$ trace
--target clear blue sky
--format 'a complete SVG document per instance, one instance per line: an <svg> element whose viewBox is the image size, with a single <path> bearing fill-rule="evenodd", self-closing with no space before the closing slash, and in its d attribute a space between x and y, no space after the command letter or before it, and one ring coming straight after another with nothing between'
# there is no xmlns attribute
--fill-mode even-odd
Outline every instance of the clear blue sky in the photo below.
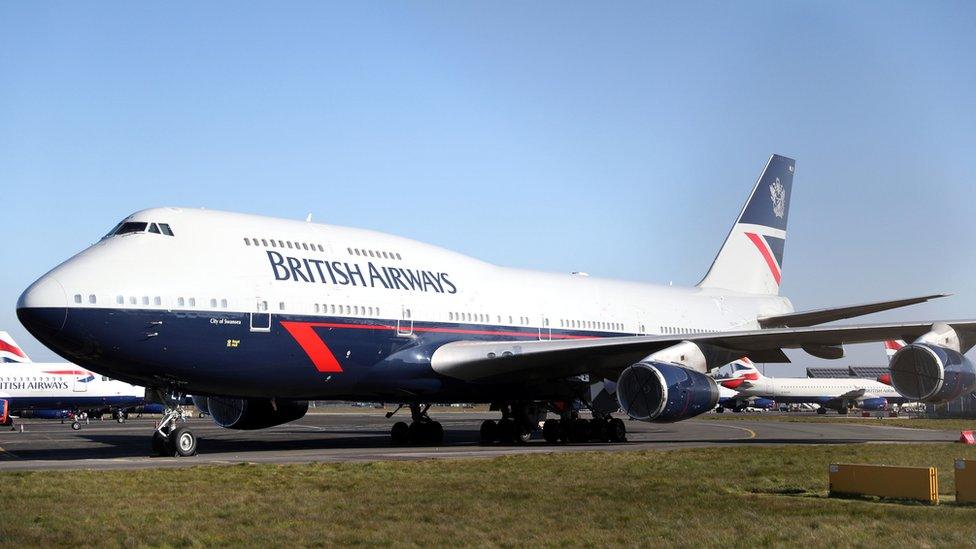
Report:
<svg viewBox="0 0 976 549"><path fill-rule="evenodd" d="M34 278L92 242L131 211L157 205L201 206L281 216L371 228L425 240L500 264L676 284L694 284L707 268L763 163L773 151L798 159L782 289L801 309L941 291L958 294L938 303L871 319L976 318L972 225L976 193L976 10L972 3L864 2L708 2L689 7L647 2L321 3L317 2L63 3L6 2L0 5L0 179L4 268L0 269L0 326L12 332L36 359L55 358L22 330L13 312L17 296ZM851 348L851 362L881 362L878 347ZM775 367L769 373L800 373L802 368ZM794 352L801 365L818 362Z"/></svg>

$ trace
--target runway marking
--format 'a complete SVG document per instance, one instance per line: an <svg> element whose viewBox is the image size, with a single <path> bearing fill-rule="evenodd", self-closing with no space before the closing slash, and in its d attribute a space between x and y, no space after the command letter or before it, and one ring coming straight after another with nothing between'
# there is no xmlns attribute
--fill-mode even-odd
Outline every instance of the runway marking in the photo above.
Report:
<svg viewBox="0 0 976 549"><path fill-rule="evenodd" d="M725 427L738 430L745 431L750 435L742 440L749 439L753 439L757 438L757 433L754 431L748 428L729 425L720 424L716 423L715 426Z"/></svg>

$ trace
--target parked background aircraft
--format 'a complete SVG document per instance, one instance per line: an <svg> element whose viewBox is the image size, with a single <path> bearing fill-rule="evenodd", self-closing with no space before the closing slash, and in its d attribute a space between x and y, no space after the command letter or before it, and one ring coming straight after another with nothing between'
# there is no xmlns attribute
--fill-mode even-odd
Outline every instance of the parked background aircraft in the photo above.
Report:
<svg viewBox="0 0 976 549"><path fill-rule="evenodd" d="M889 404L908 401L892 387L876 380L852 378L772 378L763 376L751 361L745 359L734 363L732 376L719 382L725 387L737 391L740 398L765 398L784 404L815 404L820 406L816 412L823 414L830 408L846 415L851 408L866 410L885 410Z"/></svg>
<svg viewBox="0 0 976 549"><path fill-rule="evenodd" d="M799 348L820 358L840 358L844 345L898 338L913 341L891 359L895 385L917 383L925 398L939 399L951 393L924 380L899 357L925 362L932 372L950 371L967 377L953 387L969 390L976 386L976 373L962 354L976 342L976 322L923 322L844 326L816 325L926 301L933 296L799 312L779 292L794 170L793 159L771 156L706 275L696 287L680 288L500 267L424 243L372 231L201 209L155 208L131 214L95 244L51 270L25 290L18 302L17 316L32 334L63 357L120 379L152 387L156 396L172 405L153 435L153 448L160 453L184 455L196 452L196 436L177 421L186 414L178 404L186 393L205 397L214 421L227 428L254 430L302 418L311 398L397 402L409 406L412 423L397 422L390 431L394 441L440 441L444 430L426 413L431 402L489 402L503 417L482 423L482 440L525 440L550 410L560 414L542 429L547 440L624 440L625 423L609 416L618 406L634 419L663 422L683 420L713 409L720 395L716 384L707 372L745 355L762 362L788 362L782 349ZM585 399L593 383L616 393L613 407L596 405L613 399ZM580 399L593 410L594 421L579 419L565 402Z"/></svg>
<svg viewBox="0 0 976 549"><path fill-rule="evenodd" d="M111 413L116 420L124 422L129 408L145 404L145 389L119 381L113 380L70 363L33 363L7 332L0 331L0 357L4 362L0 367L0 408L6 407L7 414L0 422L4 425L12 425L11 414L51 419L63 419L82 411L93 414ZM79 429L81 425L79 421L72 421L72 428Z"/></svg>

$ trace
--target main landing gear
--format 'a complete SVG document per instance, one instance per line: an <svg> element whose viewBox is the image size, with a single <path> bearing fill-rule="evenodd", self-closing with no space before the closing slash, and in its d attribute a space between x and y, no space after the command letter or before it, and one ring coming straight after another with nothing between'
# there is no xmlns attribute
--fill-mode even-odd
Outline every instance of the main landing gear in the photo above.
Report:
<svg viewBox="0 0 976 549"><path fill-rule="evenodd" d="M186 422L189 415L180 403L183 395L172 395L173 398L166 398L166 407L163 417L157 425L152 437L152 449L155 454L160 456L183 457L195 455L197 451L197 438L187 425L179 425Z"/></svg>
<svg viewBox="0 0 976 549"><path fill-rule="evenodd" d="M626 425L621 419L608 416L594 418L590 420L569 416L558 419L547 419L543 425L543 437L549 444L563 443L604 442L615 443L626 442Z"/></svg>
<svg viewBox="0 0 976 549"><path fill-rule="evenodd" d="M391 429L391 439L395 444L416 443L439 444L443 442L444 432L442 425L438 422L431 419L428 414L430 404L421 405L415 403L409 405L412 420L410 424L402 421L396 422ZM386 414L390 418L396 411Z"/></svg>

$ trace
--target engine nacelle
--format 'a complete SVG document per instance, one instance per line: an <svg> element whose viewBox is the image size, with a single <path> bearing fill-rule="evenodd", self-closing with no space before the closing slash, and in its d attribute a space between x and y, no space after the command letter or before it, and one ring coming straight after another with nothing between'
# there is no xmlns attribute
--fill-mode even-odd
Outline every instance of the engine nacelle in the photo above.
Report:
<svg viewBox="0 0 976 549"><path fill-rule="evenodd" d="M869 411L882 411L887 409L888 404L887 399L880 397L875 398L869 398L861 400L857 403L857 407L862 410Z"/></svg>
<svg viewBox="0 0 976 549"><path fill-rule="evenodd" d="M302 401L221 397L208 397L207 402L207 408L215 423L224 428L240 430L255 430L274 426L301 419L308 411L308 401Z"/></svg>
<svg viewBox="0 0 976 549"><path fill-rule="evenodd" d="M618 378L617 387L617 396L621 409L633 419L652 422L675 422L696 416L715 408L719 398L719 390L715 381L709 376L673 364L649 361L635 364L624 370Z"/></svg>
<svg viewBox="0 0 976 549"><path fill-rule="evenodd" d="M203 396L193 395L191 398L193 404L201 414L210 415L208 397Z"/></svg>
<svg viewBox="0 0 976 549"><path fill-rule="evenodd" d="M970 361L958 351L944 347L927 343L913 343L903 347L894 354L889 363L892 386L906 398L932 404L945 403L976 390L976 369Z"/></svg>

